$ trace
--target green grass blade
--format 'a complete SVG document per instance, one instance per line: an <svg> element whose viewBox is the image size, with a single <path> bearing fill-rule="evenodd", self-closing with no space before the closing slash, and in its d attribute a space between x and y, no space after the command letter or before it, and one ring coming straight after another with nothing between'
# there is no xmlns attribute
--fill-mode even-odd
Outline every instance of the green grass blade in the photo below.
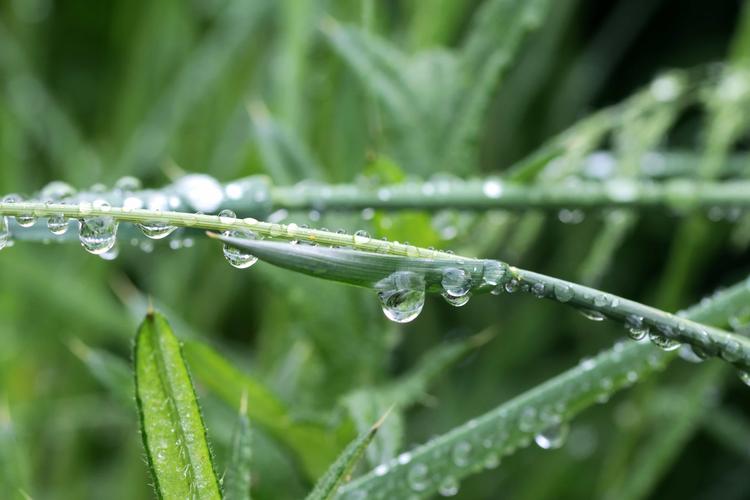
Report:
<svg viewBox="0 0 750 500"><path fill-rule="evenodd" d="M69 343L69 348L85 365L96 380L100 383L125 407L130 408L133 402L132 385L132 369L126 361L106 351L98 349L93 349L78 339L72 339Z"/></svg>
<svg viewBox="0 0 750 500"><path fill-rule="evenodd" d="M456 428L422 445L409 453L409 460L395 460L379 467L342 488L340 499L354 499L376 494L388 498L425 498L440 490L453 491L458 487L458 480L487 468L496 466L501 456L510 454L520 447L527 446L535 435L569 420L585 409L597 403L605 402L616 392L628 387L664 366L677 355L673 352L662 352L647 344L631 343L618 345L592 358L585 359L577 366L551 379L491 411ZM747 282L742 282L716 295L711 299L686 311L686 316L697 321L714 322L722 327L728 320L727 314L736 305L750 299L750 289Z"/></svg>
<svg viewBox="0 0 750 500"><path fill-rule="evenodd" d="M179 342L164 317L155 311L146 316L137 334L134 354L136 394L141 423L141 431L148 462L155 484L157 495L161 498L185 498L220 499L221 495L200 410L187 367L181 353Z"/></svg>
<svg viewBox="0 0 750 500"><path fill-rule="evenodd" d="M223 480L224 498L228 500L250 500L252 447L252 434L247 409L247 396L243 395L240 407L237 424L232 441L232 449L226 473Z"/></svg>
<svg viewBox="0 0 750 500"><path fill-rule="evenodd" d="M308 500L328 500L333 498L337 491L344 482L348 481L353 469L364 454L368 446L378 431L388 414L387 412L373 426L350 443L331 466L323 477L318 482L311 493L305 498Z"/></svg>

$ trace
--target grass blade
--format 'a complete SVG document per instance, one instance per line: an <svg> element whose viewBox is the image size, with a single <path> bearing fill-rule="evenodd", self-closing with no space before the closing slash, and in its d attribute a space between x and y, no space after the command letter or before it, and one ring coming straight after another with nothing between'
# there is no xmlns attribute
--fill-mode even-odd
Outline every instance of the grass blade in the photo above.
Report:
<svg viewBox="0 0 750 500"><path fill-rule="evenodd" d="M220 499L221 495L200 410L190 377L177 340L166 320L161 314L151 311L146 317L137 334L134 354L136 394L141 423L141 431L148 462L155 484L157 495L161 498L185 498Z"/></svg>
<svg viewBox="0 0 750 500"><path fill-rule="evenodd" d="M458 427L422 445L411 452L408 460L395 460L381 466L342 488L340 499L354 499L373 494L381 495L385 498L425 498L438 491L457 491L459 480L484 468L496 466L501 455L511 454L519 447L527 446L535 435L569 420L589 406L606 401L616 392L630 386L636 381L663 367L677 355L673 352L663 352L647 344L633 343L617 345L593 358L584 359L580 364L489 412ZM750 289L745 281L717 294L711 299L686 311L686 316L697 321L713 322L720 326L726 324L728 317L724 315L739 303L750 299Z"/></svg>
<svg viewBox="0 0 750 500"><path fill-rule="evenodd" d="M307 496L307 500L327 500L332 499L343 482L348 480L353 469L361 458L383 422L387 418L388 412L382 418L373 425L370 429L363 433L350 443L316 485L312 492Z"/></svg>
<svg viewBox="0 0 750 500"><path fill-rule="evenodd" d="M243 393L236 429L232 441L232 451L223 483L224 491L224 499L229 500L250 500L252 447L251 446L251 430L247 410L247 396Z"/></svg>

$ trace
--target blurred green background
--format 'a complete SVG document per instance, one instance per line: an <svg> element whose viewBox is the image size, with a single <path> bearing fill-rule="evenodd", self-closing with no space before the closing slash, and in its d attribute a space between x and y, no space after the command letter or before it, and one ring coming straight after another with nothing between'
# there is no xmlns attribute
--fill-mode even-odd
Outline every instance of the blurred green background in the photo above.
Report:
<svg viewBox="0 0 750 500"><path fill-rule="evenodd" d="M415 123L408 134L390 125L383 106L325 35L333 19L383 38L406 54L453 54L465 39L483 2L448 0L162 0L158 1L4 0L0 4L0 193L30 193L59 178L81 189L100 182L110 186L123 175L136 175L150 188L166 184L176 168L207 173L222 181L263 173L281 185L302 181L355 182L371 174L425 178L440 171L462 176L498 173L595 109L623 100L664 71L726 60L743 5L731 0L556 0L522 45L483 110L471 161L441 161L441 136L428 134L429 120ZM401 328L385 320L373 293L277 270L261 263L242 273L227 265L216 245L199 237L192 248L176 251L160 240L149 253L124 244L117 261L104 261L72 245L46 245L20 242L0 255L0 498L13 498L19 485L35 499L152 498L134 408L103 385L70 349L78 341L128 360L138 318L137 289L154 298L172 322L178 336L201 338L268 385L298 418L340 422L345 395L382 384L410 370L430 348L492 328L496 338L442 373L419 404L405 411L404 450L488 410L613 343L624 332L614 324L594 324L561 307L524 296L478 297L459 310L431 297L418 320ZM645 447L696 407L683 387L699 370L680 361L653 382L646 382L576 419L568 445L556 451L523 450L463 484L457 498L616 498L639 473ZM487 258L499 258L546 274L574 279L603 223L594 213L578 224L562 224L553 213L542 221L544 230L529 242L515 225L502 236L494 234L493 217L444 211L432 217L422 213L362 215L292 213L284 220L321 227L368 230L375 235ZM678 225L675 214L651 212L640 218L616 252L599 286L605 290L672 310L688 306L718 287L743 279L750 269L747 248L730 245L731 222L712 223L686 274L666 275ZM747 388L733 378L712 391L691 432L670 446L675 459L657 471L648 498L750 498ZM253 482L257 498L301 498L311 483L291 452L258 428ZM223 468L234 411L204 387L198 387L219 468ZM699 112L687 113L663 143L699 151L705 124ZM451 64L420 75L418 89L433 100L429 111L440 110ZM415 148L403 146L411 135L423 137Z"/></svg>

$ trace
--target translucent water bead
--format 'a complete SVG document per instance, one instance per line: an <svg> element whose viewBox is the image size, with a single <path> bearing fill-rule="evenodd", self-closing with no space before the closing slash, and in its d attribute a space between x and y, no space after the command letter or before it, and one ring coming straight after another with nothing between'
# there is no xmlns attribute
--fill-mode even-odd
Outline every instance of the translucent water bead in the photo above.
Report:
<svg viewBox="0 0 750 500"><path fill-rule="evenodd" d="M81 221L79 232L79 237L81 244L85 250L93 254L98 255L104 254L112 249L116 242L118 223L114 218L105 216L103 217L96 217L86 218Z"/></svg>
<svg viewBox="0 0 750 500"><path fill-rule="evenodd" d="M223 246L223 253L225 258L230 265L238 269L244 269L248 268L257 262L258 258L247 251L247 250L230 245L226 243ZM255 240L260 239L260 237L254 232L247 230L234 230L230 231L225 231L222 236Z"/></svg>
<svg viewBox="0 0 750 500"><path fill-rule="evenodd" d="M424 278L419 274L409 271L399 271L382 280L378 285L378 294L384 314L389 319L398 323L406 323L412 321L419 315L423 308L425 300L425 285Z"/></svg>
<svg viewBox="0 0 750 500"><path fill-rule="evenodd" d="M469 301L472 282L471 274L463 269L457 268L448 268L443 271L441 282L442 290L441 294L446 301L452 305L458 307L465 305Z"/></svg>
<svg viewBox="0 0 750 500"><path fill-rule="evenodd" d="M166 222L157 220L136 224L146 236L151 239L162 239L173 233L178 227L171 225Z"/></svg>

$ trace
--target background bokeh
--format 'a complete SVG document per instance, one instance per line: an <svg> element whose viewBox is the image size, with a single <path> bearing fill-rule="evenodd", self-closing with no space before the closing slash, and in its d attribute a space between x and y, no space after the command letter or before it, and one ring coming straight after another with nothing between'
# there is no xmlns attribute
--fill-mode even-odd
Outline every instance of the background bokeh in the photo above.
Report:
<svg viewBox="0 0 750 500"><path fill-rule="evenodd" d="M207 173L222 181L263 173L280 185L304 181L314 171L318 182L355 182L375 172L426 178L441 171L464 177L499 173L559 132L597 109L621 101L668 69L693 67L726 59L742 13L740 1L660 0L555 0L538 28L525 39L483 112L472 161L443 161L441 136L425 133L432 123L418 121L409 133L389 127L383 106L324 34L333 22L361 27L408 54L453 54L461 45L482 2L443 0L161 0L3 0L0 4L0 193L31 193L59 178L81 189L134 174L149 188L169 183L179 171ZM156 242L148 253L124 243L116 261L105 261L83 251L77 244L51 245L21 241L0 253L0 498L12 498L18 483L35 499L152 498L133 404L122 403L75 354L79 342L129 361L141 293L153 297L181 335L204 339L273 389L302 418L336 420L344 395L378 385L406 371L434 346L491 329L495 338L440 375L420 404L407 410L402 450L444 432L560 372L624 336L617 324L593 323L562 307L526 296L478 297L459 310L431 297L417 321L402 327L387 322L373 293L279 270L262 263L242 272L228 266L216 244L196 236L193 247L171 250L168 240ZM644 445L667 432L683 416L684 386L701 369L679 361L667 371L575 419L568 444L559 450L521 449L498 467L463 482L457 498L616 498L643 460ZM446 212L432 216L416 212L405 214L289 214L285 221L350 230L366 229L377 236L512 262L543 273L573 279L602 227L602 218L594 212L577 224L564 224L552 213L532 242L512 230L480 246L494 226L492 216ZM600 286L608 291L672 310L688 306L715 289L748 276L748 249L730 244L731 221L712 223L688 271L676 276L664 272L679 244L675 214L652 211L641 216L613 257ZM651 498L746 498L750 495L747 387L730 377L713 391L692 432L674 446L680 451L646 494ZM301 498L311 485L292 455L259 428L253 480L257 498ZM223 469L234 410L199 386L219 469ZM699 151L705 124L698 112L683 117L664 144ZM423 74L420 90L433 96L432 111L441 109L444 73ZM412 135L421 137L418 147L403 146Z"/></svg>

